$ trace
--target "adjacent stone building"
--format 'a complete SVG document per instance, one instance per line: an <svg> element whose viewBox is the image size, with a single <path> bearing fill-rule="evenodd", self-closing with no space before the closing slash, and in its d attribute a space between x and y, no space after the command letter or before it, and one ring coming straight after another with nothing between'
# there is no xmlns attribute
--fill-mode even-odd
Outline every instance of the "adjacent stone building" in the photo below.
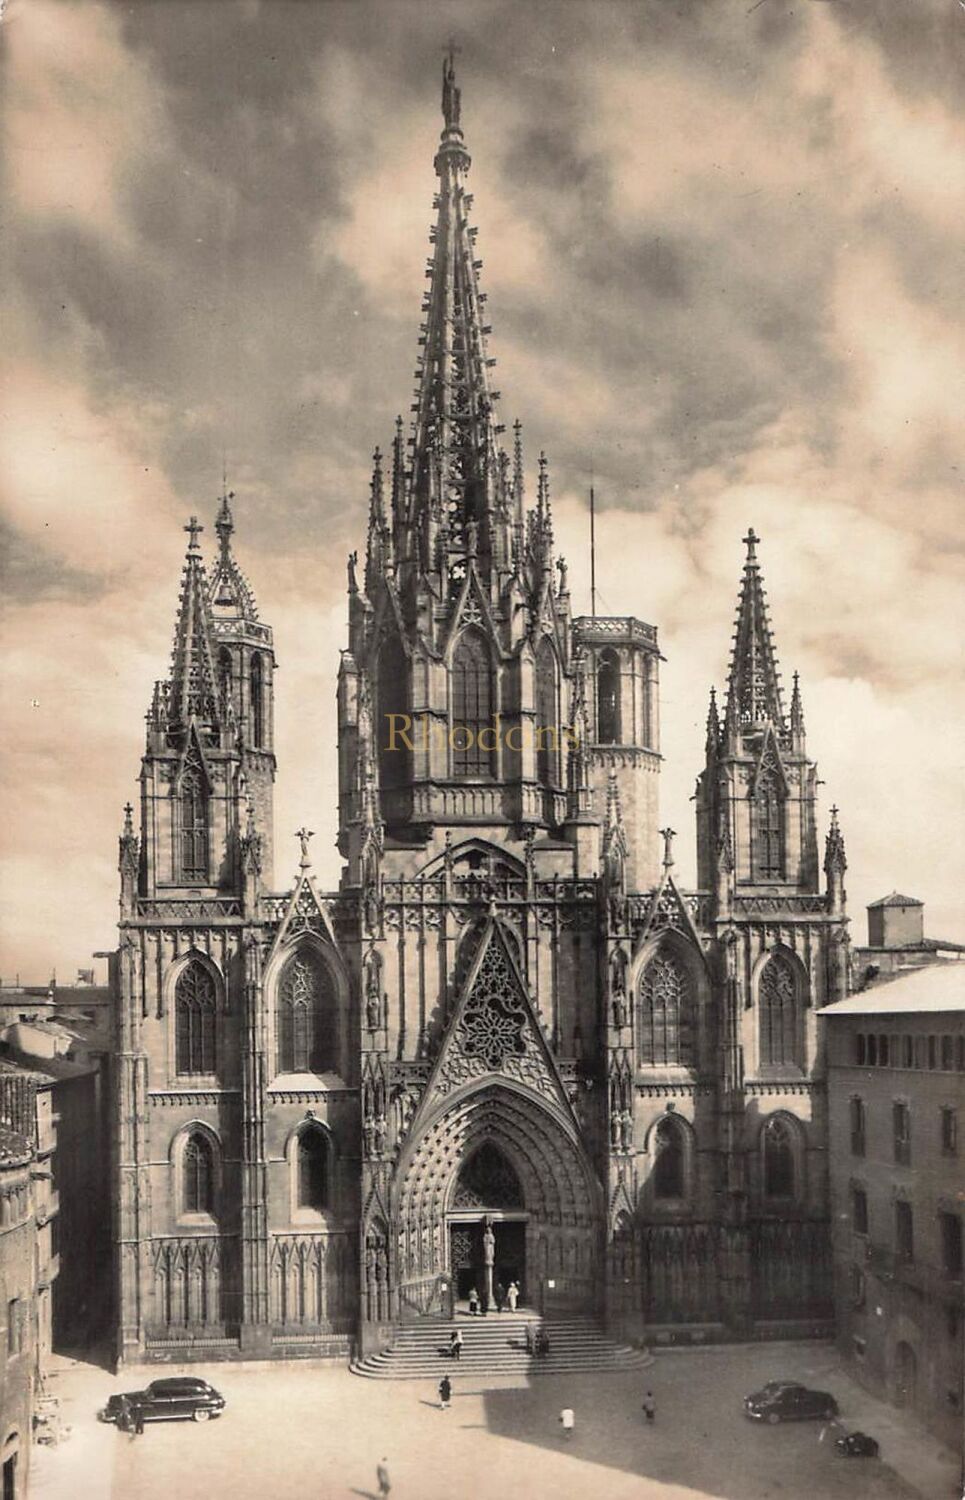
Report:
<svg viewBox="0 0 965 1500"><path fill-rule="evenodd" d="M840 1346L858 1378L875 1391L911 1408L940 1437L957 1448L961 1442L963 1414L963 1223L965 1208L965 970L950 964L929 967L879 985L825 1009L827 1032L831 1196L836 1324Z"/></svg>
<svg viewBox="0 0 965 1500"><path fill-rule="evenodd" d="M121 914L115 1002L113 1155L118 1358L319 1355L381 1345L402 1318L443 1316L471 1287L518 1280L525 1304L579 1308L629 1335L687 1339L823 1329L830 1314L825 1088L815 1012L847 992L844 843L834 815L820 861L815 763L808 757L801 689L783 696L753 531L747 533L734 648L721 712L712 697L697 792L698 888L686 889L675 872L672 829L659 829L658 629L641 619L573 616L565 564L555 557L549 466L541 454L530 504L520 425L504 452L459 101L450 59L410 431L399 418L387 461L375 451L365 560L348 560L349 633L337 680L340 888L318 889L306 827L293 885L272 890L275 665L272 634L234 557L231 496L221 498L210 574L191 520L170 672L151 702L137 813L129 806L120 842Z"/></svg>
<svg viewBox="0 0 965 1500"><path fill-rule="evenodd" d="M36 1342L37 1227L34 1211L31 1175L34 1153L31 1137L0 1123L0 1471L4 1500L22 1500L27 1494L33 1421Z"/></svg>
<svg viewBox="0 0 965 1500"><path fill-rule="evenodd" d="M965 956L965 945L948 940L926 937L924 933L924 903L895 891L867 906L867 945L855 945L852 951L852 989L862 990L882 980L936 963L961 962Z"/></svg>

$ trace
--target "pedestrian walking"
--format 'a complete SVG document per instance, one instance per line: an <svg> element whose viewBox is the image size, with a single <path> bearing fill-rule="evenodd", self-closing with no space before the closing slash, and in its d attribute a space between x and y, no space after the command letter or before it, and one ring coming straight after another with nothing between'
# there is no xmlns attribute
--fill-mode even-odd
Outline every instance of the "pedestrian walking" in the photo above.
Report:
<svg viewBox="0 0 965 1500"><path fill-rule="evenodd" d="M532 1324L527 1321L524 1332L525 1348L528 1355L532 1356L536 1352L536 1348Z"/></svg>
<svg viewBox="0 0 965 1500"><path fill-rule="evenodd" d="M457 1329L452 1333L450 1341L450 1357L456 1361L460 1361L463 1344L463 1336L461 1330Z"/></svg>
<svg viewBox="0 0 965 1500"><path fill-rule="evenodd" d="M514 1280L509 1286L506 1293L506 1300L511 1313L515 1313L519 1296L519 1289L517 1284Z"/></svg>
<svg viewBox="0 0 965 1500"><path fill-rule="evenodd" d="M449 1407L452 1389L450 1380L448 1376L444 1375L439 1384L439 1393L442 1410L447 1410Z"/></svg>
<svg viewBox="0 0 965 1500"><path fill-rule="evenodd" d="M135 1436L142 1435L144 1431L144 1414L143 1407L139 1404L135 1404L133 1412L133 1432Z"/></svg>
<svg viewBox="0 0 965 1500"><path fill-rule="evenodd" d="M559 1421L562 1427L563 1435L566 1440L571 1440L573 1436L575 1425L575 1415L573 1409L569 1407L564 1407L560 1414Z"/></svg>
<svg viewBox="0 0 965 1500"><path fill-rule="evenodd" d="M479 1296L475 1287L472 1287L469 1293L468 1300L469 1313L473 1316L477 1316L479 1309Z"/></svg>
<svg viewBox="0 0 965 1500"><path fill-rule="evenodd" d="M497 1313L502 1313L506 1292L500 1281L496 1286L495 1295L495 1301Z"/></svg>
<svg viewBox="0 0 965 1500"><path fill-rule="evenodd" d="M391 1486L389 1474L387 1466L387 1460L384 1456L377 1466L376 1474L379 1494L380 1497L387 1497L390 1492Z"/></svg>
<svg viewBox="0 0 965 1500"><path fill-rule="evenodd" d="M655 1401L651 1391L647 1391L646 1395L642 1403L642 1407L647 1423L652 1423L655 1419Z"/></svg>
<svg viewBox="0 0 965 1500"><path fill-rule="evenodd" d="M118 1429L128 1433L133 1436L132 1425L132 1415L130 1402L126 1396L122 1396L119 1403L118 1412L116 1423Z"/></svg>

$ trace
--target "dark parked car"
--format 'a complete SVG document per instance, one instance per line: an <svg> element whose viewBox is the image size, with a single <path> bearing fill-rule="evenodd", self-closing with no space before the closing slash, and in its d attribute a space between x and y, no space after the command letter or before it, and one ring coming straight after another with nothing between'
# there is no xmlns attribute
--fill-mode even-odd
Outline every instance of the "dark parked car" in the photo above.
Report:
<svg viewBox="0 0 965 1500"><path fill-rule="evenodd" d="M868 1435L859 1431L843 1435L836 1440L835 1447L838 1453L850 1457L869 1457L876 1458L879 1454L879 1445L877 1441Z"/></svg>
<svg viewBox="0 0 965 1500"><path fill-rule="evenodd" d="M837 1415L838 1407L836 1400L830 1393L811 1390L798 1383L783 1381L775 1381L767 1384L759 1391L745 1398L744 1404L745 1414L753 1420L766 1421L773 1424L782 1421L825 1418L829 1419Z"/></svg>
<svg viewBox="0 0 965 1500"><path fill-rule="evenodd" d="M112 1395L100 1415L103 1421L116 1422L122 1410L122 1403L126 1400L130 1407L139 1409L145 1421L176 1419L192 1419L197 1422L203 1422L214 1416L220 1415L225 1406L225 1398L204 1380L193 1377L170 1377L154 1381L143 1390Z"/></svg>

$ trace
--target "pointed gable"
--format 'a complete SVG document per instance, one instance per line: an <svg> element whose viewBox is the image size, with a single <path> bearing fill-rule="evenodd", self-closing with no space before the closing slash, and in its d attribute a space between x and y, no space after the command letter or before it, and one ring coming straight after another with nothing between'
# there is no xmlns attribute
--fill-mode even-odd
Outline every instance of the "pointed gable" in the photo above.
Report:
<svg viewBox="0 0 965 1500"><path fill-rule="evenodd" d="M653 894L642 928L637 937L638 948L650 937L668 928L677 931L691 940L697 953L703 955L703 949L693 912L669 871L665 870L664 876Z"/></svg>
<svg viewBox="0 0 965 1500"><path fill-rule="evenodd" d="M419 1112L424 1116L446 1095L465 1084L500 1077L537 1092L545 1102L555 1106L572 1123L571 1106L518 967L512 944L497 917L491 916L487 924L443 1040Z"/></svg>
<svg viewBox="0 0 965 1500"><path fill-rule="evenodd" d="M303 868L295 886L272 945L272 954L304 932L312 932L337 947L335 934L327 904L319 894L313 877Z"/></svg>

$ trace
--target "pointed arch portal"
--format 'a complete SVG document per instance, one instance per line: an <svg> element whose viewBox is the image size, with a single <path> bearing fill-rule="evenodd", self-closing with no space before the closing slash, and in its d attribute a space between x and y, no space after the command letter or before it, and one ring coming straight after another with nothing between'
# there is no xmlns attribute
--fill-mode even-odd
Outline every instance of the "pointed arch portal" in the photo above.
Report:
<svg viewBox="0 0 965 1500"><path fill-rule="evenodd" d="M591 1309L594 1303L601 1230L599 1185L572 1128L562 1115L512 1083L494 1081L481 1087L468 1086L447 1102L403 1158L395 1190L396 1260L400 1313L405 1316L408 1289L423 1286L430 1277L450 1278L454 1298L466 1298L474 1285L482 1301L487 1285L518 1283L522 1300L542 1307L552 1302ZM493 1235L491 1278L487 1278L485 1236L487 1219Z"/></svg>

